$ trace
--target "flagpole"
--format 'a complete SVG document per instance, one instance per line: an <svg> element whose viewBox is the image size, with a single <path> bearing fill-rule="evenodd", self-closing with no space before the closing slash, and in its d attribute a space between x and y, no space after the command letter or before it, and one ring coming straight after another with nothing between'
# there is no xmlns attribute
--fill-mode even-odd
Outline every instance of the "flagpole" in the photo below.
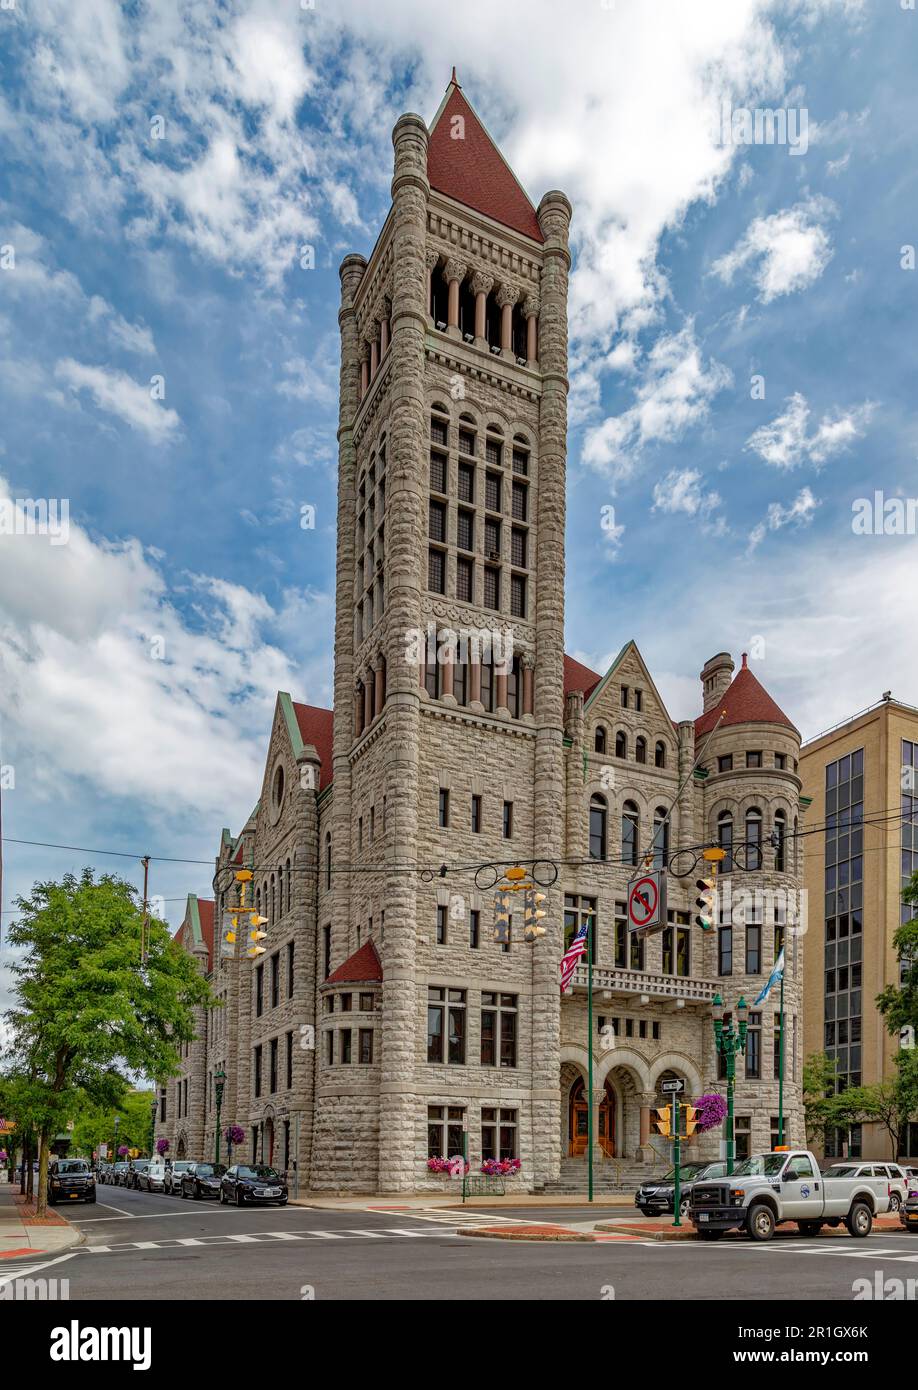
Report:
<svg viewBox="0 0 918 1390"><path fill-rule="evenodd" d="M784 984L785 970L782 968L781 977L780 1000L780 1026L779 1071L779 1145L784 1146L784 1125L783 1112L786 1022L784 1008Z"/></svg>
<svg viewBox="0 0 918 1390"><path fill-rule="evenodd" d="M591 913L587 918L588 991L588 1035L587 1040L588 1086L587 1104L588 1108L588 1201L592 1203L593 1199L593 1031L593 919Z"/></svg>

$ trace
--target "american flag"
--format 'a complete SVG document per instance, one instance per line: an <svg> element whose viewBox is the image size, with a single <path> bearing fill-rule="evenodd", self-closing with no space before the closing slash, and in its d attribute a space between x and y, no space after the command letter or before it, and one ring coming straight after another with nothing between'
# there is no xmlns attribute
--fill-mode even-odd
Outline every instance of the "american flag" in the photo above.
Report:
<svg viewBox="0 0 918 1390"><path fill-rule="evenodd" d="M578 961L585 954L587 946L588 920L584 920L571 942L560 963L561 992L564 993L568 988Z"/></svg>

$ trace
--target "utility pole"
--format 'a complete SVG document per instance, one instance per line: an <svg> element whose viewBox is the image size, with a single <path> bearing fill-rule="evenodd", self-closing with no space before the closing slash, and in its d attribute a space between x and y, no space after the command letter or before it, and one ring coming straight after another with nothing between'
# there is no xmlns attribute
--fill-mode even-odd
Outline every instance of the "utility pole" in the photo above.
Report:
<svg viewBox="0 0 918 1390"><path fill-rule="evenodd" d="M143 898L143 909L141 939L141 964L146 963L147 952L148 908L148 880L150 859L150 855L144 855L141 860L144 871Z"/></svg>

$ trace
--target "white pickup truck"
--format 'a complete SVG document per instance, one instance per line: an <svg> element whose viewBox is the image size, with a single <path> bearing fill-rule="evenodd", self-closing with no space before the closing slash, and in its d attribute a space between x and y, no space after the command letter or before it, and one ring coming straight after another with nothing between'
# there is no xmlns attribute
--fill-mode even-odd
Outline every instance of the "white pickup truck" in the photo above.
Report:
<svg viewBox="0 0 918 1390"><path fill-rule="evenodd" d="M872 1229L873 1217L889 1210L889 1191L879 1191L879 1185L861 1178L823 1177L811 1151L788 1149L755 1155L738 1163L731 1175L719 1181L697 1183L693 1186L689 1214L699 1237L715 1241L730 1229L743 1229L753 1240L768 1241L778 1224L795 1221L802 1235L815 1236L823 1225L838 1226L843 1220L851 1236L866 1237Z"/></svg>

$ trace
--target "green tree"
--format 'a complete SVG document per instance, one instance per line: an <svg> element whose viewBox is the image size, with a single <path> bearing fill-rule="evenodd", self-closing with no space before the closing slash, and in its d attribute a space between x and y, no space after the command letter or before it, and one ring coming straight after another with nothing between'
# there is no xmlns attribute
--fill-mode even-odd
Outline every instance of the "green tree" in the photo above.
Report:
<svg viewBox="0 0 918 1390"><path fill-rule="evenodd" d="M81 876L35 885L31 897L17 900L21 915L8 932L9 944L25 953L14 966L16 1005L6 1014L12 1032L9 1054L16 1058L22 1079L22 1102L42 1139L37 1208L42 1215L47 1203L47 1164L50 1138L76 1115L84 1099L105 1109L122 1105L128 1085L125 1072L166 1078L179 1072L179 1044L194 1039L194 1006L213 1006L215 998L193 959L174 942L164 922L148 920L146 959L141 960L142 916L133 886L116 876L102 875L97 882L88 868Z"/></svg>
<svg viewBox="0 0 918 1390"><path fill-rule="evenodd" d="M98 1150L100 1143L112 1144L115 1131L115 1117L118 1116L118 1142L130 1148L138 1148L146 1152L150 1149L151 1109L154 1098L153 1090L126 1090L118 1107L102 1107L83 1094L79 1100L72 1137L73 1151L87 1157Z"/></svg>
<svg viewBox="0 0 918 1390"><path fill-rule="evenodd" d="M889 985L876 997L876 1004L880 1012L884 1015L888 1032L898 1035L901 1029L910 1025L918 1037L918 915L896 929L892 940L902 968L899 986ZM914 908L918 908L918 871L903 888L901 896L903 903Z"/></svg>
<svg viewBox="0 0 918 1390"><path fill-rule="evenodd" d="M825 1053L816 1053L805 1059L803 1070L803 1098L806 1134L810 1142L823 1137L826 1129L840 1122L836 1118L836 1105L837 1063Z"/></svg>

